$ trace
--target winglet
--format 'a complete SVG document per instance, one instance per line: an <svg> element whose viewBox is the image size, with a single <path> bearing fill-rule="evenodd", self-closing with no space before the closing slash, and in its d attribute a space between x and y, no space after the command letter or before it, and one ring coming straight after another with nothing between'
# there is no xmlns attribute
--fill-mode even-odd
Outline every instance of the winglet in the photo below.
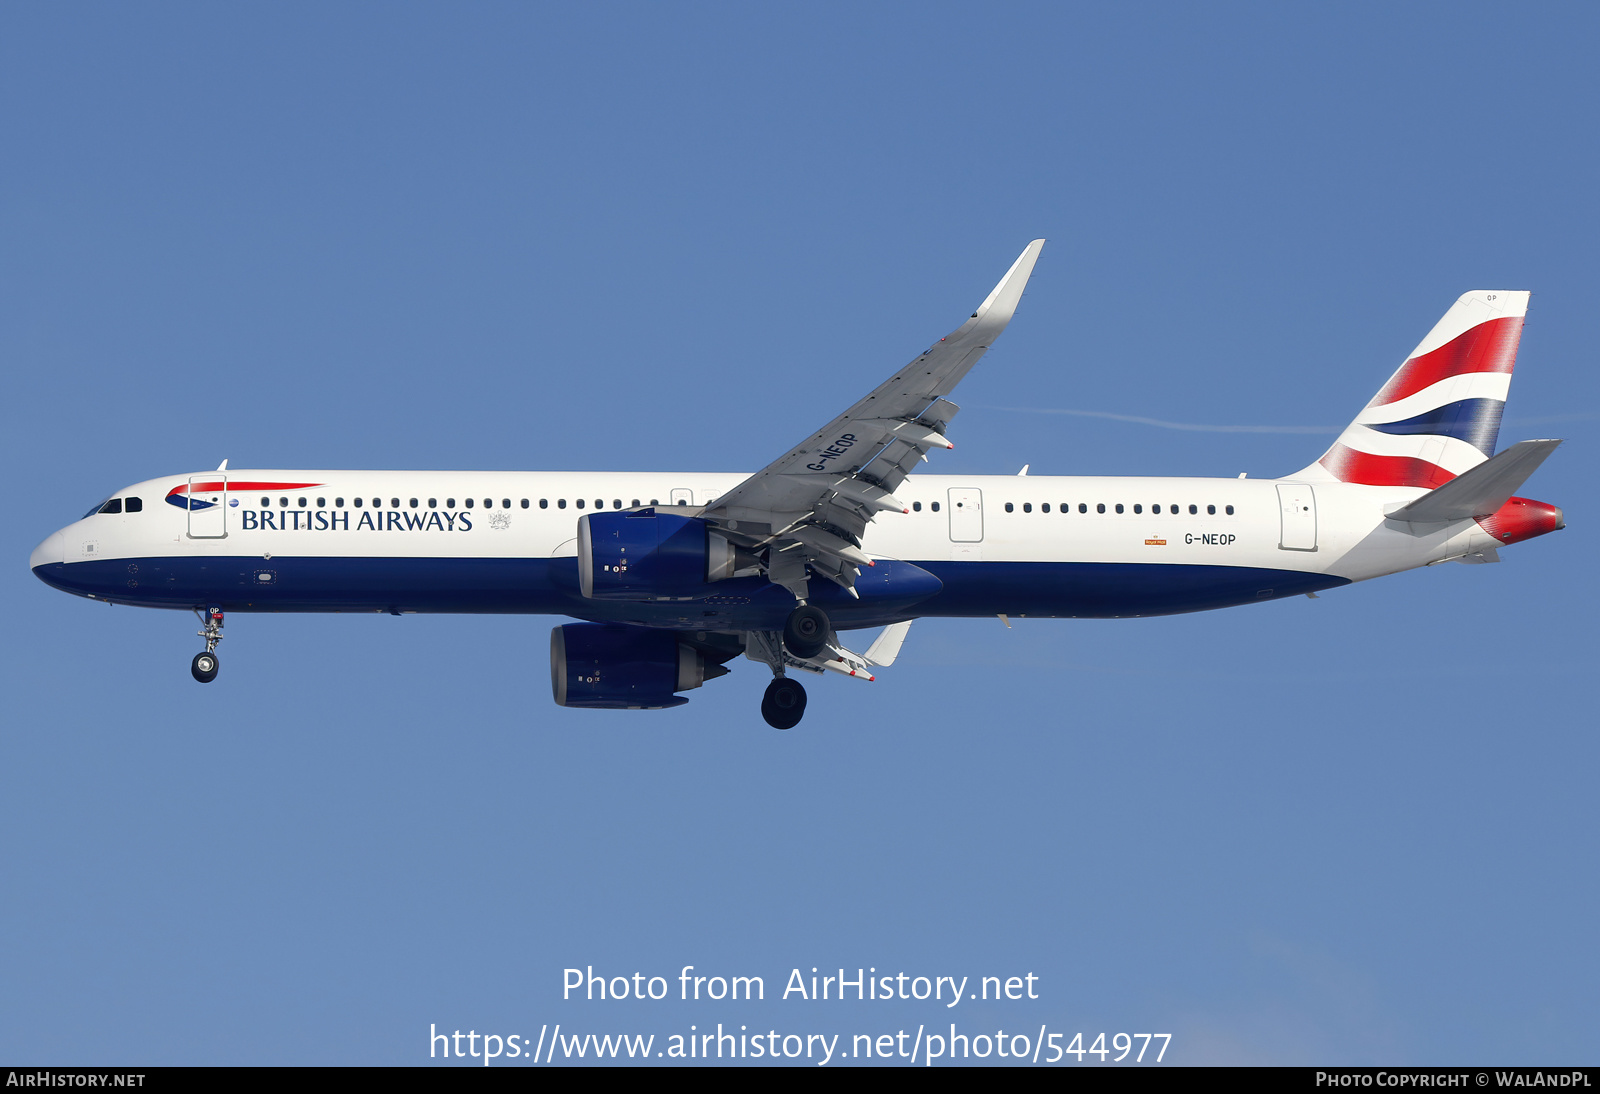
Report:
<svg viewBox="0 0 1600 1094"><path fill-rule="evenodd" d="M1045 239L1036 239L1027 246L1005 275L965 324L950 336L951 340L963 337L981 327L981 334L991 341L1003 331L1013 316L1045 242Z"/></svg>
<svg viewBox="0 0 1600 1094"><path fill-rule="evenodd" d="M911 625L911 621L904 621L886 627L868 649L863 657L868 663L886 667L892 665L897 656Z"/></svg>

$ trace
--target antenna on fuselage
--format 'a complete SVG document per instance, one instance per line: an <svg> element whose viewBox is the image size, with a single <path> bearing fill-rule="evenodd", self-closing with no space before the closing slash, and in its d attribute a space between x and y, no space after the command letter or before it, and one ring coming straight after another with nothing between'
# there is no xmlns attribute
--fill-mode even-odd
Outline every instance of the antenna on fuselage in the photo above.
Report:
<svg viewBox="0 0 1600 1094"><path fill-rule="evenodd" d="M219 472L223 472L227 470L228 459L227 461L226 457L220 464L216 470Z"/></svg>

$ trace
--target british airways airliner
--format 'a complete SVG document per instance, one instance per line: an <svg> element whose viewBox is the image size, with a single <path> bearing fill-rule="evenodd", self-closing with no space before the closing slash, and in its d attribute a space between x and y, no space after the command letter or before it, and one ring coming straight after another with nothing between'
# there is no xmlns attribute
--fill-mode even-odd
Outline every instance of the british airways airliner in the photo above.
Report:
<svg viewBox="0 0 1600 1094"><path fill-rule="evenodd" d="M1297 473L1274 480L913 475L931 453L951 447L952 391L1009 323L1043 245L1034 240L972 316L827 425L752 475L687 472L579 473L230 470L226 467L128 485L37 546L29 565L50 586L107 603L193 610L206 646L190 666L197 682L213 681L227 612L528 613L576 617L550 633L554 701L568 707L650 709L674 706L740 655L772 669L761 713L777 729L799 724L807 698L793 671L868 679L895 659L912 620L923 616L1119 618L1190 612L1298 596L1439 562L1494 563L1499 548L1565 527L1560 508L1512 495L1561 441L1531 439L1494 453L1529 293L1479 290L1462 295L1322 457ZM884 628L861 653L844 646L843 633Z"/></svg>

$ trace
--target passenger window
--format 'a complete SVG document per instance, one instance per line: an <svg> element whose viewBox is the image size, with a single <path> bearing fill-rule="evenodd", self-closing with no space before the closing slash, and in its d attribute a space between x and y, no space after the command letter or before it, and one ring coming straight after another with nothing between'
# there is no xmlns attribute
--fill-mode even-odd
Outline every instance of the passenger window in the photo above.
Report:
<svg viewBox="0 0 1600 1094"><path fill-rule="evenodd" d="M1227 515L1234 515L1234 508L1232 505L1228 505L1224 508Z"/></svg>
<svg viewBox="0 0 1600 1094"><path fill-rule="evenodd" d="M418 507L419 503L418 499L414 497L409 499L409 506L414 509Z"/></svg>
<svg viewBox="0 0 1600 1094"><path fill-rule="evenodd" d="M940 503L936 501L932 502L930 507L933 512L937 512L940 511Z"/></svg>
<svg viewBox="0 0 1600 1094"><path fill-rule="evenodd" d="M121 514L123 510L123 503L121 498L114 498L107 501L98 511L101 514Z"/></svg>
<svg viewBox="0 0 1600 1094"><path fill-rule="evenodd" d="M1180 513L1180 509L1178 505L1174 504L1169 506L1169 512L1173 515L1177 515Z"/></svg>
<svg viewBox="0 0 1600 1094"><path fill-rule="evenodd" d="M493 508L493 499L486 498L483 502L483 507L487 509Z"/></svg>
<svg viewBox="0 0 1600 1094"><path fill-rule="evenodd" d="M529 499L524 498L520 500L520 504L521 508L526 509L530 507Z"/></svg>
<svg viewBox="0 0 1600 1094"><path fill-rule="evenodd" d="M604 509L604 503L603 499L595 499L594 506L597 509Z"/></svg>
<svg viewBox="0 0 1600 1094"><path fill-rule="evenodd" d="M318 497L316 500L317 507L321 508L326 506L326 499L322 497Z"/></svg>
<svg viewBox="0 0 1600 1094"><path fill-rule="evenodd" d="M361 508L363 505L363 498L357 497L352 499L353 501L353 506L356 508Z"/></svg>
<svg viewBox="0 0 1600 1094"><path fill-rule="evenodd" d="M1207 505L1207 511L1208 515L1215 515L1216 509L1214 505Z"/></svg>
<svg viewBox="0 0 1600 1094"><path fill-rule="evenodd" d="M539 507L542 509L548 509L549 505L548 499L541 498L539 502Z"/></svg>
<svg viewBox="0 0 1600 1094"><path fill-rule="evenodd" d="M652 507L659 504L658 499L652 498L649 503Z"/></svg>
<svg viewBox="0 0 1600 1094"><path fill-rule="evenodd" d="M1133 510L1135 514L1142 514L1142 505L1138 504L1134 504Z"/></svg>
<svg viewBox="0 0 1600 1094"><path fill-rule="evenodd" d="M1013 503L1006 502L1004 508L1007 513L1010 513L1014 511Z"/></svg>
<svg viewBox="0 0 1600 1094"><path fill-rule="evenodd" d="M1032 507L1031 503L1023 503L1023 509L1024 513L1032 513Z"/></svg>
<svg viewBox="0 0 1600 1094"><path fill-rule="evenodd" d="M1106 512L1106 507L1104 503L1097 503L1096 509L1098 513L1103 514Z"/></svg>
<svg viewBox="0 0 1600 1094"><path fill-rule="evenodd" d="M266 507L270 506L270 497L262 497L260 502L261 506Z"/></svg>
<svg viewBox="0 0 1600 1094"><path fill-rule="evenodd" d="M632 507L640 507L640 499L634 498L631 503Z"/></svg>
<svg viewBox="0 0 1600 1094"><path fill-rule="evenodd" d="M912 508L914 512L920 512L922 509L922 503L919 501L914 501L912 504Z"/></svg>
<svg viewBox="0 0 1600 1094"><path fill-rule="evenodd" d="M289 503L287 496L280 496L279 501L280 507L287 507Z"/></svg>
<svg viewBox="0 0 1600 1094"><path fill-rule="evenodd" d="M299 496L297 499L297 503L298 507L306 507L308 503L307 497L303 496Z"/></svg>
<svg viewBox="0 0 1600 1094"><path fill-rule="evenodd" d="M1043 503L1041 506L1041 512L1046 514L1051 511L1050 504L1048 503Z"/></svg>
<svg viewBox="0 0 1600 1094"><path fill-rule="evenodd" d="M401 503L399 498L392 498L390 502L391 508L400 508Z"/></svg>
<svg viewBox="0 0 1600 1094"><path fill-rule="evenodd" d="M585 506L585 499L580 498L576 500L576 507L579 509L583 509Z"/></svg>
<svg viewBox="0 0 1600 1094"><path fill-rule="evenodd" d="M1115 510L1117 514L1122 514L1124 511L1124 507L1122 503L1116 503Z"/></svg>
<svg viewBox="0 0 1600 1094"><path fill-rule="evenodd" d="M431 509L437 508L437 498L428 498L428 507Z"/></svg>
<svg viewBox="0 0 1600 1094"><path fill-rule="evenodd" d="M623 507L621 499L614 499L613 504L614 509L620 509Z"/></svg>
<svg viewBox="0 0 1600 1094"><path fill-rule="evenodd" d="M452 498L446 498L446 509L456 509L456 499Z"/></svg>
<svg viewBox="0 0 1600 1094"><path fill-rule="evenodd" d="M136 513L142 511L142 499L138 497L130 497L125 500L125 513Z"/></svg>
<svg viewBox="0 0 1600 1094"><path fill-rule="evenodd" d="M1080 514L1087 513L1087 507L1086 503L1079 503L1078 510ZM1103 505L1099 511L1103 512Z"/></svg>
<svg viewBox="0 0 1600 1094"><path fill-rule="evenodd" d="M511 508L511 503L510 499L502 499L502 508L509 509Z"/></svg>
<svg viewBox="0 0 1600 1094"><path fill-rule="evenodd" d="M557 504L559 509L564 509L567 507L567 503L566 499L559 499Z"/></svg>
<svg viewBox="0 0 1600 1094"><path fill-rule="evenodd" d="M475 503L474 499L469 497L469 498L464 499L464 506L469 509L473 508Z"/></svg>
<svg viewBox="0 0 1600 1094"><path fill-rule="evenodd" d="M1188 511L1190 515L1196 515L1198 511L1196 504L1190 504L1188 507Z"/></svg>
<svg viewBox="0 0 1600 1094"><path fill-rule="evenodd" d="M345 499L342 497L337 497L335 500L335 506L338 508L344 508L345 504Z"/></svg>

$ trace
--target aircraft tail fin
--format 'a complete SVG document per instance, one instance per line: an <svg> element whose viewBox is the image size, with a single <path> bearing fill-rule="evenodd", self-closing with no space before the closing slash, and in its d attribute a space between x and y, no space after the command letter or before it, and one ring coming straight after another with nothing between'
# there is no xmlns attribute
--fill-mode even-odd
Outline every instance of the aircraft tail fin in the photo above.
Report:
<svg viewBox="0 0 1600 1094"><path fill-rule="evenodd" d="M1291 478L1376 485L1437 488L1492 457L1494 451L1530 294L1525 291L1476 290L1462 295L1322 457Z"/></svg>

